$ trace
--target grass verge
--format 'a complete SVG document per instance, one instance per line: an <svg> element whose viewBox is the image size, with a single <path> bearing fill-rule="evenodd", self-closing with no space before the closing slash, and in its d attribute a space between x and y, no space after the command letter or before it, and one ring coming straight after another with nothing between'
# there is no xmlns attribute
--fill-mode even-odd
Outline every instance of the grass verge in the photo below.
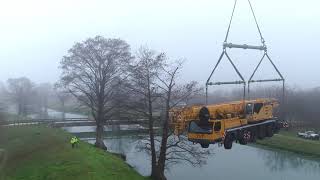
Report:
<svg viewBox="0 0 320 180"><path fill-rule="evenodd" d="M320 141L318 140L310 140L304 139L297 137L295 132L286 131L282 131L278 134L276 134L271 138L266 138L263 140L257 140L256 144L261 145L272 148L275 148L283 150L289 151L314 158L320 158Z"/></svg>
<svg viewBox="0 0 320 180"><path fill-rule="evenodd" d="M113 179L118 180L136 180L149 179L140 175L119 158L102 150L98 149L87 143L81 141L77 148L72 149L69 143L69 141L72 135L60 129L55 129L43 127L14 127L12 128L4 128L0 129L0 149L4 149L7 153L7 160L3 167L0 167L0 179L11 180L67 180L71 179L84 180L109 180Z"/></svg>

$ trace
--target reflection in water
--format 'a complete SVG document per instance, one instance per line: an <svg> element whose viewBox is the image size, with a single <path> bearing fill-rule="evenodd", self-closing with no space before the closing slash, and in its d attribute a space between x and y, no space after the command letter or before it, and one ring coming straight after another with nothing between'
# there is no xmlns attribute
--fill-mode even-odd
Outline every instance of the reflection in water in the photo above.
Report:
<svg viewBox="0 0 320 180"><path fill-rule="evenodd" d="M169 171L166 172L166 175L169 180L176 180L185 179L183 180L206 179L224 180L229 179L248 179L271 180L275 179L292 180L314 180L320 178L320 162L316 161L308 160L291 153L280 151L274 151L262 149L259 148L234 144L233 149L229 150L225 150L216 146L210 146L210 149L214 151L214 155L210 155L207 160L207 164L200 167L194 167L186 163L181 163L170 167ZM106 139L106 143L109 149L109 150L126 154L127 158L127 163L134 167L139 173L146 176L150 174L150 158L145 152L137 150L136 145L137 147L141 138L135 137L122 137L124 138L110 139ZM94 144L94 139L89 141Z"/></svg>
<svg viewBox="0 0 320 180"><path fill-rule="evenodd" d="M308 172L314 172L319 171L320 167L320 161L310 161L312 160L305 159L295 154L289 152L283 151L279 151L273 150L275 151L267 150L262 150L258 151L258 153L264 160L266 166L270 168L270 170L274 172L277 171L285 171L290 169L293 170L302 170Z"/></svg>
<svg viewBox="0 0 320 180"><path fill-rule="evenodd" d="M64 118L62 117L67 118L88 118L88 116L79 114L71 113L65 113L64 116L62 112L51 109L46 110L48 111L48 114L50 118Z"/></svg>
<svg viewBox="0 0 320 180"><path fill-rule="evenodd" d="M74 133L92 132L95 132L96 130L96 126L74 126L70 127L63 127L61 128L69 132ZM133 131L144 130L145 128L139 124L121 125L123 124L119 125L118 126L118 130L129 131ZM106 125L105 127L104 125L104 131L114 131L114 126L110 125Z"/></svg>

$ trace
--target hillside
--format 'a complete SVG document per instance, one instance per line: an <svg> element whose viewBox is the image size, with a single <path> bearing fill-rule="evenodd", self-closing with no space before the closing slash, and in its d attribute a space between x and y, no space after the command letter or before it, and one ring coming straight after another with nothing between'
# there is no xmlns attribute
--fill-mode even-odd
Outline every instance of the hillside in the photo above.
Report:
<svg viewBox="0 0 320 180"><path fill-rule="evenodd" d="M140 175L119 158L111 154L95 148L91 145L85 142L80 142L79 147L74 149L72 149L69 142L71 134L59 129L54 129L43 127L15 127L13 128L6 128L0 129L0 149L5 149L7 153L7 159L6 163L0 172L1 174L0 179L11 180L21 179L26 180L68 180L72 179L83 180L101 180L112 179L123 180L127 179L136 180L148 179Z"/></svg>

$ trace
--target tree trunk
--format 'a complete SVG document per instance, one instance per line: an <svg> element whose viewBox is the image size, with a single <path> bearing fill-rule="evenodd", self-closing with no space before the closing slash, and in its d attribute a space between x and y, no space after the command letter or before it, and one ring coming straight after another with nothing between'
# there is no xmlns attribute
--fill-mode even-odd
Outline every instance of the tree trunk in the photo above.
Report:
<svg viewBox="0 0 320 180"><path fill-rule="evenodd" d="M104 129L104 128L102 123L98 121L97 124L96 135L96 139L95 146L102 149L107 150L106 144L105 146L103 139Z"/></svg>
<svg viewBox="0 0 320 180"><path fill-rule="evenodd" d="M167 179L164 174L164 170L160 170L163 168L158 165L156 168L156 173L155 171L156 175L155 177L152 177L152 179L157 180L167 180Z"/></svg>
<svg viewBox="0 0 320 180"><path fill-rule="evenodd" d="M22 106L20 102L18 102L18 114L19 116L22 115Z"/></svg>
<svg viewBox="0 0 320 180"><path fill-rule="evenodd" d="M97 126L96 137L96 141L95 146L102 149L107 150L107 148L103 141L104 128L104 124L103 122L105 121L104 116L105 118L103 111L104 113L104 98L105 94L104 91L105 85L104 80L101 80L100 83L100 87L99 92L97 97L98 99L97 116L95 120L96 120ZM101 68L100 65L99 68Z"/></svg>
<svg viewBox="0 0 320 180"><path fill-rule="evenodd" d="M168 121L169 119L169 107L170 109L169 102L170 99L168 100L167 100L165 112L165 117L162 129L162 138L161 142L160 153L158 161L157 172L157 179L160 180L166 180L165 173L164 175L165 169L166 154L167 148L168 131L169 125ZM170 98L170 97L170 93L168 97Z"/></svg>
<svg viewBox="0 0 320 180"><path fill-rule="evenodd" d="M45 118L48 118L49 117L48 112L48 107L47 102L44 107L44 112Z"/></svg>
<svg viewBox="0 0 320 180"><path fill-rule="evenodd" d="M151 165L152 169L151 167L151 175L152 179L156 179L158 173L157 172L156 155L155 147L154 138L153 123L149 122L149 129L150 127L149 132L150 137L151 153L151 158L152 158Z"/></svg>
<svg viewBox="0 0 320 180"><path fill-rule="evenodd" d="M156 178L158 173L157 174L156 160L157 162L156 155L155 145L154 138L154 132L153 125L154 127L153 114L153 109L151 97L150 85L149 80L149 76L148 79L148 102L149 120L149 134L150 138L151 154L151 176L154 180Z"/></svg>
<svg viewBox="0 0 320 180"><path fill-rule="evenodd" d="M168 130L168 123L169 122L165 121L163 126L163 130L161 143L159 159L158 158L157 173L158 173L157 176L159 180L164 180L166 179L164 173L165 169L166 153L167 148Z"/></svg>

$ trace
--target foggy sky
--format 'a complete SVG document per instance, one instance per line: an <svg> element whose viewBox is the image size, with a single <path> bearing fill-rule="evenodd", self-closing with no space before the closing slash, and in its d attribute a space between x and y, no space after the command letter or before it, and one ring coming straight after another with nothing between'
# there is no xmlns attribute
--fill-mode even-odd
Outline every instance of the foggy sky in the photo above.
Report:
<svg viewBox="0 0 320 180"><path fill-rule="evenodd" d="M102 1L94 0L86 1L56 0L52 1L38 0L20 1L10 0L6 1L0 0L0 81L5 82L8 78L25 76L36 82L54 82L58 80L60 73L59 62L75 42L80 42L90 37L101 35L107 38L120 38L128 41L134 53L142 45L146 45L153 49L166 52L171 59L184 58L186 62L180 78L184 81L195 80L203 85L222 51L222 45L231 13L234 0L206 0L190 1L182 0L178 1L168 0L155 1L149 0L133 0ZM320 15L320 3L316 0L251 0L271 57L285 77L288 84L309 87L320 87L319 69ZM238 0L238 5L228 41L235 43L259 45L260 39L246 0ZM262 52L250 50L237 50L231 49L229 53L247 80L262 55ZM237 79L229 63L225 59L214 77L228 80ZM258 72L257 77L276 77L269 64L265 63L263 68Z"/></svg>

